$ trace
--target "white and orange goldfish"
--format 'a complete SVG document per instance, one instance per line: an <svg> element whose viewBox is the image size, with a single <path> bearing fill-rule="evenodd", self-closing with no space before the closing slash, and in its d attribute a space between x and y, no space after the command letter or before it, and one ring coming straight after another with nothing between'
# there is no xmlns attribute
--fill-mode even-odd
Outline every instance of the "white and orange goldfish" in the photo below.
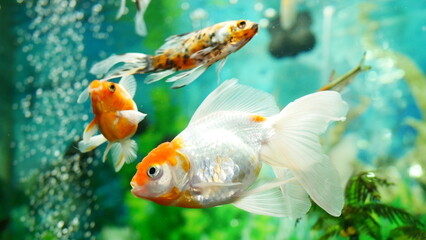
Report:
<svg viewBox="0 0 426 240"><path fill-rule="evenodd" d="M141 36L146 36L147 34L147 28L144 21L144 14L151 0L133 0L134 3L135 1L136 6L135 25L135 29L137 34ZM121 0L120 7L117 14L116 19L119 19L124 14L125 10L125 8L126 0Z"/></svg>
<svg viewBox="0 0 426 240"><path fill-rule="evenodd" d="M273 98L270 94L240 84L230 79L222 84L206 98L195 113L186 129L170 142L166 142L151 151L137 166L137 171L131 182L132 192L135 196L164 205L192 208L206 208L231 203L237 207L252 213L282 217L301 217L308 211L311 205L309 197L332 216L340 216L344 201L343 191L337 171L327 156L323 153L318 136L324 132L332 121L344 121L348 108L337 91L322 91L305 96L289 104L280 112ZM263 163L273 167L276 178L266 182L256 181Z"/></svg>
<svg viewBox="0 0 426 240"><path fill-rule="evenodd" d="M135 134L139 122L143 120L146 114L139 112L133 98L136 91L136 82L133 76L127 76L122 78L118 84L113 82L95 80L91 82L89 86L80 96L78 100L79 103L84 102L90 96L92 103L92 109L94 114L94 118L84 130L83 140L79 142L78 147L81 152L87 152L92 150L107 141L109 141L103 156L103 162L105 162L108 152L112 147L114 166L116 171L120 170L125 162L129 163L135 159L137 147L136 142L130 138ZM102 134L93 136L98 129Z"/></svg>
<svg viewBox="0 0 426 240"><path fill-rule="evenodd" d="M104 79L109 79L122 76L137 74L151 73L145 80L146 83L151 83L167 77L179 71L184 71L167 79L167 82L174 82L171 88L177 88L185 86L189 84L199 77L206 69L219 60L221 61L217 68L219 73L225 62L227 56L243 47L258 31L258 24L244 20L223 22L197 31L184 34L171 36L166 41L156 52L156 55L152 56L141 53L128 53L121 55L114 55L96 64L91 68L90 72L97 75L106 74ZM121 62L125 65L110 69L115 65Z"/></svg>

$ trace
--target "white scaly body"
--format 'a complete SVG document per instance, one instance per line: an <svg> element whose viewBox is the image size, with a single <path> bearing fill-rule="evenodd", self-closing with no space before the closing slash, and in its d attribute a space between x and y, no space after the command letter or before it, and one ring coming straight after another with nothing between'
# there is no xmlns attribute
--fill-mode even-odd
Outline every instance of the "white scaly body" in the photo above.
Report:
<svg viewBox="0 0 426 240"><path fill-rule="evenodd" d="M291 103L280 112L270 94L239 84L231 80L225 82L209 95L197 110L187 128L178 135L170 144L176 146L177 162L171 165L167 162L160 167L155 161L156 152L141 162L137 173L132 181L133 192L136 196L154 201L164 205L171 205L185 207L210 207L230 203L240 208L253 213L273 216L301 217L310 209L309 197L332 216L339 216L343 207L343 192L337 171L322 150L319 141L319 135L324 133L330 122L344 120L347 112L347 106L338 92L330 91L319 92L305 96ZM263 163L273 166L276 178L268 182L257 183L257 177ZM144 174L152 170L156 177L150 179ZM162 173L157 172L149 166L155 166L155 170L168 169ZM183 162L189 162L190 167L180 167L189 165Z"/></svg>

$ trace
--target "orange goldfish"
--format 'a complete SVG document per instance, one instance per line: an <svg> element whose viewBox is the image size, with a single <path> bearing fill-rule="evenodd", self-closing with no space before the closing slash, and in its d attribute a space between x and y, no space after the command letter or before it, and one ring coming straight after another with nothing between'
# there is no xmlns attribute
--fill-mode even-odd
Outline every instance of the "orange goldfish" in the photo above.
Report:
<svg viewBox="0 0 426 240"><path fill-rule="evenodd" d="M171 88L177 88L185 86L197 79L209 66L220 60L222 60L218 67L218 74L225 62L227 56L243 47L258 31L258 24L244 20L223 22L197 31L184 34L171 36L166 41L156 52L156 55L152 56L141 53L128 53L121 55L114 55L96 64L91 68L90 72L97 75L106 73L105 79L109 79L122 76L137 74L151 73L145 80L146 84L158 81L179 71L184 71L167 79L167 82L174 82ZM111 69L114 65L124 61L124 65Z"/></svg>
<svg viewBox="0 0 426 240"><path fill-rule="evenodd" d="M186 129L170 142L166 142L151 151L137 166L137 171L131 181L132 193L136 196L163 205L193 208L206 208L231 203L237 207L252 213L281 217L285 216L298 218L306 214L311 205L309 197L332 216L340 216L344 201L343 191L337 171L327 156L323 153L319 138L332 121L344 121L348 108L338 92L332 91L317 92L298 99L279 111L273 98L270 94L239 84L231 79L222 84L206 98L195 113ZM263 163L272 166L276 177L268 181L258 181L258 176Z"/></svg>
<svg viewBox="0 0 426 240"><path fill-rule="evenodd" d="M78 147L81 152L87 152L92 150L107 141L109 141L103 156L103 162L105 162L108 152L112 147L114 167L116 171L120 170L125 162L129 163L135 159L137 146L135 141L131 139L137 129L139 122L143 120L146 114L139 112L135 103L132 98L134 97L136 90L136 82L133 76L127 76L122 78L118 84L112 82L96 80L92 81L89 86L80 96L78 100L79 103L84 102L90 96L92 103L92 109L94 114L94 118L84 130L83 140L79 142ZM98 129L102 134L93 136Z"/></svg>

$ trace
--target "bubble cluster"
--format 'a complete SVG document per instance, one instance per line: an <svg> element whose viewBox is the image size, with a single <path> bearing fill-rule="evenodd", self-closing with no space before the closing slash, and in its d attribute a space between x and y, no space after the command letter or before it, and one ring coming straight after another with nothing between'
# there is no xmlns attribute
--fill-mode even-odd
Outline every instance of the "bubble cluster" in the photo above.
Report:
<svg viewBox="0 0 426 240"><path fill-rule="evenodd" d="M18 1L19 5L29 20L18 26L16 30L19 48L16 57L18 63L15 71L15 99L12 107L14 111L14 140L10 145L14 152L13 169L16 183L29 199L30 214L21 218L26 224L32 235L39 239L72 239L93 238L95 225L92 217L96 203L96 197L90 188L93 171L88 169L88 164L95 163L92 157L87 158L77 152L72 155L63 155L71 145L80 139L86 121L90 119L87 105L76 103L78 96L88 84L90 80L86 79L88 70L87 41L109 37L100 25L104 20L100 13L107 1L88 1L36 0Z"/></svg>
<svg viewBox="0 0 426 240"><path fill-rule="evenodd" d="M29 226L29 229L37 239L43 239L51 237L55 239L94 239L93 232L95 225L92 209L99 208L96 202L97 198L91 189L91 182L89 174L89 163L93 161L93 156L89 155L82 155L71 148L72 153L61 157L61 160L56 162L46 169L42 170L34 169L29 175L22 178L22 185L25 186L25 193L29 198L29 216L20 219L23 223Z"/></svg>

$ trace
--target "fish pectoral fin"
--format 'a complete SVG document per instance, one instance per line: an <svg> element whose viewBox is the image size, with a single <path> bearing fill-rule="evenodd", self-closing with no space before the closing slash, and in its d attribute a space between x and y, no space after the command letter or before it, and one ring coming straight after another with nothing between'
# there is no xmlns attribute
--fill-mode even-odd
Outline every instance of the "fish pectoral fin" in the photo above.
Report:
<svg viewBox="0 0 426 240"><path fill-rule="evenodd" d="M225 188L230 187L232 188L239 187L243 184L239 182L235 183L230 183L212 182L202 182L200 183L194 184L193 187L196 188L202 189L209 188Z"/></svg>
<svg viewBox="0 0 426 240"><path fill-rule="evenodd" d="M96 118L94 118L85 129L83 135L83 141L88 141L95 133L98 129Z"/></svg>
<svg viewBox="0 0 426 240"><path fill-rule="evenodd" d="M201 61L205 61L206 58L210 53L218 48L218 46L211 46L200 50L194 53L189 57L192 59Z"/></svg>
<svg viewBox="0 0 426 240"><path fill-rule="evenodd" d="M137 124L144 119L147 114L140 112L136 110L123 110L121 111L117 111L117 116L125 118L129 121L134 124Z"/></svg>
<svg viewBox="0 0 426 240"><path fill-rule="evenodd" d="M192 187L198 191L204 194L210 194L217 193L220 191L225 191L227 192L236 191L241 188L242 184L242 183L239 182L235 183L231 183L213 182L200 182L202 183L193 184Z"/></svg>
<svg viewBox="0 0 426 240"><path fill-rule="evenodd" d="M90 95L89 94L89 89L87 88L85 88L81 94L79 96L77 100L77 103L81 104L82 103L86 102L88 99Z"/></svg>
<svg viewBox="0 0 426 240"><path fill-rule="evenodd" d="M78 148L82 153L91 151L95 148L107 141L107 139L101 134L91 137L87 140L83 140L78 143Z"/></svg>
<svg viewBox="0 0 426 240"><path fill-rule="evenodd" d="M137 87L137 84L134 76L130 75L131 76L123 76L119 82L119 83L128 93L132 99L135 95Z"/></svg>
<svg viewBox="0 0 426 240"><path fill-rule="evenodd" d="M175 70L164 70L166 71L156 72L158 73L153 73L149 75L145 78L145 83L148 84L158 81L176 72Z"/></svg>
<svg viewBox="0 0 426 240"><path fill-rule="evenodd" d="M289 179L276 179L244 193L238 200L233 203L233 205L239 208L252 213L263 215L279 217L291 217L285 205L286 201L285 197L282 192L280 186L285 184L294 180L294 177Z"/></svg>
<svg viewBox="0 0 426 240"><path fill-rule="evenodd" d="M223 67L226 62L227 58L226 56L225 58L224 58L218 61L220 62L216 65L217 77L217 82L219 85L220 81L220 74Z"/></svg>
<svg viewBox="0 0 426 240"><path fill-rule="evenodd" d="M166 82L174 82L174 84L172 86L173 89L183 87L189 84L199 77L209 66L205 65L202 65L188 71L183 72L176 75L166 80Z"/></svg>

